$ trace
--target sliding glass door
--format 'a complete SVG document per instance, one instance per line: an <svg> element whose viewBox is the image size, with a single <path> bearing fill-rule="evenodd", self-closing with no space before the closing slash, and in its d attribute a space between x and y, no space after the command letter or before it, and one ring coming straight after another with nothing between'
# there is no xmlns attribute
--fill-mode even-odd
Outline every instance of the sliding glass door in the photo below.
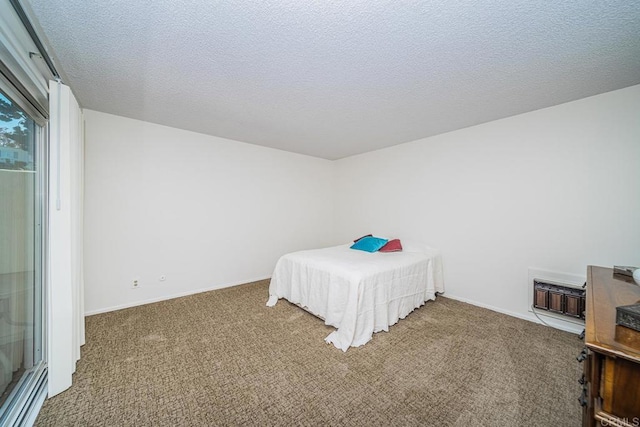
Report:
<svg viewBox="0 0 640 427"><path fill-rule="evenodd" d="M43 289L44 259L43 230L45 183L44 129L10 97L10 87L0 85L0 406L0 425L19 423L25 412L32 403L34 391L42 388L46 379L46 370L44 360L44 306Z"/></svg>

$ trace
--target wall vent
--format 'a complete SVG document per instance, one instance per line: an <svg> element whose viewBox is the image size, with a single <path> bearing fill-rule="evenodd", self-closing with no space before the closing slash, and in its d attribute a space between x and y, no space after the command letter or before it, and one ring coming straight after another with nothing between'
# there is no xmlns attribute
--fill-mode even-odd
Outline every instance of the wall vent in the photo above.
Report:
<svg viewBox="0 0 640 427"><path fill-rule="evenodd" d="M584 319L585 301L585 290L573 287L536 279L533 280L533 309L543 310L568 317L580 319Z"/></svg>
<svg viewBox="0 0 640 427"><path fill-rule="evenodd" d="M581 276L529 268L529 286L528 290L529 310L539 317L543 316L579 325L584 324L585 296L584 284L586 279Z"/></svg>

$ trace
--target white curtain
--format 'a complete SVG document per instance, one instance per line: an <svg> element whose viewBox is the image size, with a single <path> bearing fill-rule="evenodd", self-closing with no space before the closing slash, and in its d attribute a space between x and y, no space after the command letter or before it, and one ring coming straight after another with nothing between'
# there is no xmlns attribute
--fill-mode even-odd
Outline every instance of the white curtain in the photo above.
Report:
<svg viewBox="0 0 640 427"><path fill-rule="evenodd" d="M33 230L34 226L33 209L35 174L31 171L0 169L0 251L1 255L0 260L0 391L4 391L13 378L14 373L22 367L28 370L32 365L32 342L26 343L33 335L33 323L27 320L33 318L33 243Z"/></svg>
<svg viewBox="0 0 640 427"><path fill-rule="evenodd" d="M29 284L26 277L28 273L2 274L0 302L0 390L5 390L13 378L13 374L23 366L26 322L20 321L25 319L26 299L26 288Z"/></svg>
<svg viewBox="0 0 640 427"><path fill-rule="evenodd" d="M80 347L85 343L84 330L84 295L82 246L83 236L82 228L83 220L83 178L84 136L82 112L69 87L60 83L50 81L50 112L49 211L49 268L47 297L48 305L48 349L47 347L49 397L59 393L71 386L75 366L80 357Z"/></svg>

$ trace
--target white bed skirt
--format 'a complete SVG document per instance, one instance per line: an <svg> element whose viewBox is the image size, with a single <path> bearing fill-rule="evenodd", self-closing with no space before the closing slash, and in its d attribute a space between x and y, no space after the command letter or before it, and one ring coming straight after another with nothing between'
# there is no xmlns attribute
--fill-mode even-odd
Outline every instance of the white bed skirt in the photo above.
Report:
<svg viewBox="0 0 640 427"><path fill-rule="evenodd" d="M439 251L420 245L410 245L403 243L403 252L382 253L378 252L372 253L349 249L350 244L322 249L297 252L285 255L277 262L270 284L267 306L274 306L279 298L284 298L303 307L337 329L326 337L325 341L344 351L351 347L358 347L370 341L374 332L384 331L427 301L435 299L436 293L444 291L441 257Z"/></svg>

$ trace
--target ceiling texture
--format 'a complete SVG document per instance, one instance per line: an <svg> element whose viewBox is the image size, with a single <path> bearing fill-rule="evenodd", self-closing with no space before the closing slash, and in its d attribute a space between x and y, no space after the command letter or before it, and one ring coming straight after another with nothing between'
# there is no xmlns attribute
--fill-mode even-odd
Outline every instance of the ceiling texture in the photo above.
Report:
<svg viewBox="0 0 640 427"><path fill-rule="evenodd" d="M65 83L71 86L82 107L239 141L330 159L341 158L543 108L640 83L640 1L618 0L509 0L428 1L366 0L355 1L307 0L219 1L207 0L21 0L45 41Z"/></svg>

